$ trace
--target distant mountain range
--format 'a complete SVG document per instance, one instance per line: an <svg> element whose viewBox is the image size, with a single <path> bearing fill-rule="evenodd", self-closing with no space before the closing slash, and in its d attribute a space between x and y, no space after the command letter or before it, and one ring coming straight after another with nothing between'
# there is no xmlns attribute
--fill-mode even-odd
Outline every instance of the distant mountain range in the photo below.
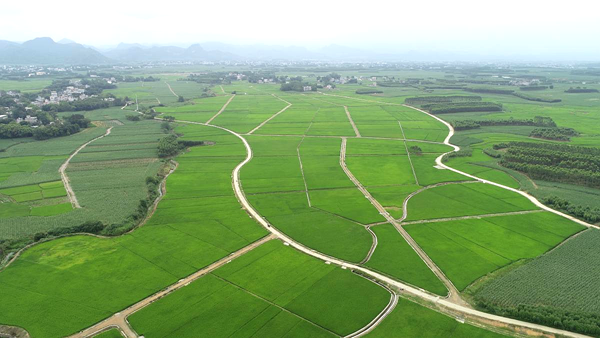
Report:
<svg viewBox="0 0 600 338"><path fill-rule="evenodd" d="M471 53L454 53L435 51L411 51L403 53L391 53L385 54L362 49L343 46L333 44L319 49L313 50L298 46L256 45L236 45L217 42L208 42L192 45L186 48L174 46L147 46L135 43L122 43L112 48L99 49L93 46L82 45L68 39L63 39L57 42L46 36L21 43L0 40L0 64L37 64L60 65L137 63L152 62L170 62L183 61L194 62L209 61L213 62L224 61L305 61L309 60L350 62L377 61L391 62L404 61L433 62L456 61L502 61L543 60L541 55L524 57L514 56L492 56L478 55Z"/></svg>
<svg viewBox="0 0 600 338"><path fill-rule="evenodd" d="M186 48L171 46L146 46L135 43L122 43L113 48L101 50L95 47L82 45L66 38L56 42L50 38L44 37L20 43L0 40L0 64L96 64L153 62L168 61L259 61L288 60L292 61L311 60L363 61L376 60L402 60L398 55L384 55L358 49L336 45L332 45L316 50L310 50L304 47L292 46L258 45L235 45L216 42L209 42L198 44L194 44Z"/></svg>
<svg viewBox="0 0 600 338"><path fill-rule="evenodd" d="M96 64L109 63L111 60L95 50L76 43L56 43L50 38L37 38L20 44L8 41L0 41L0 64Z"/></svg>

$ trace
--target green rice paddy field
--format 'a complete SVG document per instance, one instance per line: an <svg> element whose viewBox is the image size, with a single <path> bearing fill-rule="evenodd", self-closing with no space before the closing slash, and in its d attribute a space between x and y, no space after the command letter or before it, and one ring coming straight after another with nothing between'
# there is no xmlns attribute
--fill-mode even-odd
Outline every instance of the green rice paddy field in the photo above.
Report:
<svg viewBox="0 0 600 338"><path fill-rule="evenodd" d="M442 143L449 131L445 125L423 113L402 105L406 97L424 94L417 89L404 87L384 88L382 95L356 95L357 85L340 85L334 92L299 94L279 91L277 86L235 82L211 88L218 96L200 99L204 85L171 77L159 82L119 84L112 94L136 98L143 107L164 103L156 111L179 120L205 123L218 113L236 90L236 96L211 123L242 134L252 148L252 158L241 170L241 185L249 202L270 224L308 248L368 268L443 297L449 292L400 234L361 193L342 168L342 137L347 141L345 163L352 174L401 225L460 291L501 268L517 263L521 266L485 283L475 295L510 308L524 302L593 312L600 296L586 290L597 276L587 267L597 265L593 251L597 231L585 231L561 245L564 240L584 230L583 226L539 209L519 194L486 184L472 182L471 178L436 167L434 159L452 149ZM183 140L210 141L212 145L192 147L175 158L179 166L166 181L167 193L145 226L117 238L74 236L43 242L26 250L0 274L0 323L21 326L35 338L70 335L103 319L259 239L268 234L242 209L232 190L232 171L247 155L240 138L216 127L179 124L176 130ZM229 336L244 337L345 336L365 326L390 302L388 290L347 270L312 258L274 239L131 315L129 321L138 334L150 337L177 336ZM145 178L156 174L165 164L157 158L156 143L165 135L157 121L126 121L132 107L84 112L99 126L74 135L45 141L0 141L0 236L12 238L92 219L114 224L125 218L147 194ZM498 334L466 324L402 298L396 308L370 335L376 337L494 337ZM560 126L577 128L583 134L573 140L573 144L597 145L598 134L593 128L598 112L592 104L577 106L575 97L553 107L516 98L484 94L484 100L505 103L505 112L497 114L471 113L446 114L445 119L531 118L537 114L551 115ZM457 133L451 141L473 150L472 156L449 159L448 166L518 189L524 178L494 166L496 161L482 151L497 142L528 139L529 128L490 128ZM57 169L78 146L102 134L112 125L112 134L90 144L71 160L67 173L83 209L72 210ZM455 90L435 90L434 95L463 93ZM402 209L408 195L422 189L408 201L406 216ZM112 330L101 335L118 337L119 331ZM288 105L292 106L257 128ZM178 94L189 100L177 104ZM558 283L556 297L548 296ZM356 137L351 121L363 137ZM567 187L552 186L559 193ZM416 145L421 151L406 151Z"/></svg>

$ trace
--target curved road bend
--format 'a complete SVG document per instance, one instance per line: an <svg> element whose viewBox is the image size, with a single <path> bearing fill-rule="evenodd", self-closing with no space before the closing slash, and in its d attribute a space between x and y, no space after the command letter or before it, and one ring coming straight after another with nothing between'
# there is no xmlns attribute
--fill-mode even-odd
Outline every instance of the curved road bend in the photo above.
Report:
<svg viewBox="0 0 600 338"><path fill-rule="evenodd" d="M72 158L80 152L84 148L91 143L97 140L107 136L110 134L113 127L111 127L106 130L105 134L95 138L85 143L75 150L60 167L59 170L63 184L67 193L69 200L74 208L81 208L81 207L70 184L70 181L66 173L66 169Z"/></svg>
<svg viewBox="0 0 600 338"><path fill-rule="evenodd" d="M417 297L443 310L458 313L476 321L492 321L505 326L515 326L527 330L533 330L549 334L558 335L569 337L583 338L588 336L546 326L499 316L476 310L464 305L455 303L449 299L443 299L422 289L406 284L364 267L329 256L307 247L297 242L269 224L251 205L246 198L240 183L240 169L252 159L253 155L252 149L246 139L239 134L226 128L205 123L186 121L177 122L203 125L218 128L238 137L243 143L247 152L246 158L234 168L232 175L232 183L234 192L240 203L250 216L264 227L276 238L280 239L297 250L321 260L354 270L397 289L412 296ZM99 329L110 326L108 322L112 319L123 325L127 324L125 319L114 318L117 314L108 319L95 325L96 331L89 328L74 337L87 337L97 333ZM106 321L108 325L101 326Z"/></svg>
<svg viewBox="0 0 600 338"><path fill-rule="evenodd" d="M450 280L445 275L442 271L420 247L412 238L401 226L387 211L368 191L355 177L348 168L345 161L347 140L346 138L342 138L340 154L340 164L348 177L353 183L369 201L388 222L394 226L401 235L426 264L442 282L449 291L448 298L452 300L453 302L465 306L469 305L461 299L459 292Z"/></svg>
<svg viewBox="0 0 600 338"><path fill-rule="evenodd" d="M375 279L401 290L401 291L436 305L447 310L460 313L475 320L488 321L493 321L505 325L516 326L521 328L534 330L555 335L560 335L568 337L587 337L587 336L546 326L508 318L491 314L470 308L461 304L457 304L450 300L441 298L422 289L419 289L358 265L344 261L340 259L326 255L315 250L309 248L297 242L269 224L250 204L246 198L241 186L240 179L240 169L252 159L253 155L252 149L246 139L239 134L223 127L206 124L205 125L221 129L234 135L242 141L247 151L247 155L246 159L236 166L233 172L233 183L234 191L240 202L247 212L264 227L278 238L282 240L298 250L321 260L354 270L358 271Z"/></svg>
<svg viewBox="0 0 600 338"><path fill-rule="evenodd" d="M460 147L449 142L455 132L452 125L438 117L425 111L409 105L402 105L404 106L418 111L428 115L441 122L448 127L449 133L443 143L454 148L453 151L440 155L436 160L437 165L443 168L473 179L483 183L489 184L507 190L520 194L530 200L533 204L542 209L554 213L586 227L600 229L600 226L591 224L546 206L533 196L523 191L513 188L469 174L451 167L443 163L442 158L449 153L459 151Z"/></svg>

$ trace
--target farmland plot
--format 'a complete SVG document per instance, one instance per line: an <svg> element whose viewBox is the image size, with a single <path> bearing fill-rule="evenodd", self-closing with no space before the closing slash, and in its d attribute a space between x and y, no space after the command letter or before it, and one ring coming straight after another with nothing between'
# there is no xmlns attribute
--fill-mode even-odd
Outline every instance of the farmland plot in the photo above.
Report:
<svg viewBox="0 0 600 338"><path fill-rule="evenodd" d="M328 265L285 246L280 241L271 241L261 246L186 287L132 315L129 320L138 332L148 337L161 336L222 337L234 334L246 336L280 336L291 329L291 335L323 337L348 334L364 326L382 310L389 301L390 294L379 286L338 267Z"/></svg>

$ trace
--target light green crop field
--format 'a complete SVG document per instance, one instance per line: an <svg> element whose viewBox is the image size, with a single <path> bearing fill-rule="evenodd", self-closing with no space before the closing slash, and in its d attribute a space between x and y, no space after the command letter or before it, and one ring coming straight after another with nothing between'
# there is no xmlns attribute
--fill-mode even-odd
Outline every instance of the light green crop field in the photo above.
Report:
<svg viewBox="0 0 600 338"><path fill-rule="evenodd" d="M98 220L113 226L122 226L148 195L146 179L177 165L166 181L166 193L145 225L119 237L107 238L77 235L43 242L30 247L0 273L0 323L24 327L34 337L68 336L98 322L269 234L246 212L232 189L232 171L249 155L240 137L219 128L176 121L206 122L232 130L248 141L253 155L240 171L241 189L252 207L272 226L308 249L367 268L442 297L449 292L403 237L347 176L354 176L396 220L408 216L401 225L451 281L471 301L513 310L521 306L536 306L594 317L600 297L596 287L598 256L594 251L598 233L560 216L541 210L521 195L437 166L436 159L454 148L443 143L450 130L444 123L402 103L417 96L478 95L485 102L502 103L503 112L462 112L436 115L446 121L551 118L561 127L575 128L581 134L572 138L570 144L600 147L598 93L572 94L563 92L586 81L591 88L600 88L594 75L578 76L555 68L447 68L437 70L384 66L308 66L282 67L237 65L154 65L150 70L139 67L123 73L159 77L157 82L119 83L117 88L103 92L137 101L143 112L151 108L163 116L175 116L175 133L184 141L208 141L207 145L187 148L171 162L158 158L157 143L165 135L158 120L127 121L126 116L135 114L136 105L81 112L97 126L70 136L41 141L31 138L0 140L0 250L10 240L33 238L36 233ZM128 319L138 334L148 337L329 337L349 335L373 320L389 302L390 294L381 286L340 267L310 257L274 239L250 251L131 315ZM501 167L498 159L486 154L495 143L532 140L529 135L535 126L489 126L456 132L451 141L471 155L445 159L445 164L461 171L542 197L557 195L579 205L595 208L600 201L598 189L529 179L525 174ZM396 308L368 335L376 337L497 337L501 335L461 322L402 298ZM312 85L329 72L360 78L355 84L336 84L336 88L300 93L279 91L279 85L229 81L226 74L239 72L299 76ZM503 77L537 76L554 87L524 93L535 98L563 100L556 103L538 102L507 94L467 93L460 87L520 90ZM57 169L75 149L106 132L112 126L112 133L89 144L72 159L66 171L81 208L72 209ZM185 81L187 74L217 72L223 76L223 85ZM0 89L19 84L22 91L34 91L47 80L2 81ZM381 89L382 93L357 95L359 89ZM343 170L342 142L346 142L345 164L352 175ZM402 208L408 196L423 188L407 202L407 215ZM121 336L112 329L97 336ZM571 319L559 318L553 325L562 325Z"/></svg>
<svg viewBox="0 0 600 338"><path fill-rule="evenodd" d="M366 336L371 338L403 337L450 337L461 338L465 337L484 338L489 338L504 337L504 335L489 331L467 324L460 323L455 319L416 304L407 300L401 299L392 313L384 319L382 323Z"/></svg>
<svg viewBox="0 0 600 338"><path fill-rule="evenodd" d="M472 183L468 184L453 184L445 185L425 190L413 196L408 203L408 212L407 221L466 216L513 212L538 209L535 205L526 198L513 192L487 184L477 183Z"/></svg>
<svg viewBox="0 0 600 338"><path fill-rule="evenodd" d="M279 336L288 331L293 336L322 336L347 335L364 326L386 306L390 298L389 293L375 284L349 272L302 254L275 240L265 244L198 280L188 286L132 315L129 319L136 331L148 337L180 336L185 337L223 337L235 334L267 336Z"/></svg>
<svg viewBox="0 0 600 338"><path fill-rule="evenodd" d="M286 106L286 103L271 95L236 95L235 97L221 114L214 119L211 123L217 125L228 128L237 132L245 133L250 131L275 114Z"/></svg>
<svg viewBox="0 0 600 338"><path fill-rule="evenodd" d="M371 228L376 234L378 241L378 246L370 260L365 265L368 267L431 292L446 297L447 289L403 238L399 234L392 224L384 224L375 226Z"/></svg>
<svg viewBox="0 0 600 338"><path fill-rule="evenodd" d="M177 120L200 122L205 123L212 117L217 114L222 107L230 98L230 96L218 96L214 97L211 97L194 100L184 105L178 106L157 107L155 110L160 113L166 116L172 116Z"/></svg>
<svg viewBox="0 0 600 338"><path fill-rule="evenodd" d="M25 328L34 336L51 337L68 335L88 326L159 290L193 272L263 236L265 232L241 210L231 188L230 173L241 160L244 149L237 138L214 128L195 126L188 126L179 130L189 140L198 139L205 140L209 137L218 143L214 146L195 147L189 152L177 158L180 167L168 178L166 195L148 224L124 236L108 239L83 236L75 236L43 243L32 247L0 274L0 292L5 296L0 305L0 322L10 322ZM39 311L39 303L47 304L45 311ZM215 152L222 145L224 149Z"/></svg>
<svg viewBox="0 0 600 338"><path fill-rule="evenodd" d="M583 227L569 220L547 212L541 212L519 215L501 216L478 219L468 219L452 221L416 224L403 226L433 260L444 272L460 291L479 278L499 268L522 259L537 257L560 243L565 239L583 229Z"/></svg>

